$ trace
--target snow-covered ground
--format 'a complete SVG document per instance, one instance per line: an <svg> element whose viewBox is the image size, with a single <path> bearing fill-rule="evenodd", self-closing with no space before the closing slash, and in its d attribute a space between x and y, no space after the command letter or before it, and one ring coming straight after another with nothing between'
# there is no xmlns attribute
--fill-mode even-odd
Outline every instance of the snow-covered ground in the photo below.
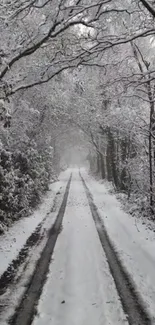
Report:
<svg viewBox="0 0 155 325"><path fill-rule="evenodd" d="M95 325L127 325L128 323L124 314L109 267L94 224L83 184L79 176L79 171L75 169L70 169L60 175L60 180L52 185L43 202L33 214L30 218L23 219L18 222L4 235L0 237L1 248L0 255L0 274L2 274L9 264L16 256L25 243L27 239L37 226L51 209L55 195L61 186L65 190L65 187L72 171L73 175L68 200L64 217L62 230L58 237L50 266L49 274L39 301L37 313L32 325ZM81 169L82 174L97 206L108 233L122 261L128 272L132 277L150 313L155 317L155 233L146 227L141 220L137 220L132 217L123 211L120 203L114 194L109 193L106 184L97 181L88 175L86 171ZM44 226L48 228L51 223L51 219L47 218ZM25 286L25 275L23 278L22 294ZM29 258L35 263L33 253ZM55 219L57 211L50 217ZM14 307L14 302L11 307L12 315ZM29 275L33 272L28 269Z"/></svg>
<svg viewBox="0 0 155 325"><path fill-rule="evenodd" d="M27 238L31 235L38 225L45 217L47 213L51 210L55 196L60 187L65 187L68 180L70 173L70 169L65 172L61 173L59 177L59 181L56 182L50 185L50 189L44 197L42 202L39 206L37 210L29 217L24 218L15 223L5 234L0 236L0 277L14 258L15 259L19 252L26 242Z"/></svg>
<svg viewBox="0 0 155 325"><path fill-rule="evenodd" d="M97 206L105 225L109 235L123 263L136 284L137 288L141 295L151 314L155 317L155 233L146 227L141 220L137 220L123 211L120 203L114 194L110 194L105 184L97 181L88 175L85 170L80 170L83 176L89 189L93 196L94 202Z"/></svg>
<svg viewBox="0 0 155 325"><path fill-rule="evenodd" d="M82 182L77 171L74 170L66 209L63 221L63 229L59 236L56 244L48 278L43 290L38 307L38 314L34 320L33 325L95 325L123 325L128 323L122 309L119 298L117 294L113 279L110 273L106 258L100 243L99 239L91 213L88 202Z"/></svg>

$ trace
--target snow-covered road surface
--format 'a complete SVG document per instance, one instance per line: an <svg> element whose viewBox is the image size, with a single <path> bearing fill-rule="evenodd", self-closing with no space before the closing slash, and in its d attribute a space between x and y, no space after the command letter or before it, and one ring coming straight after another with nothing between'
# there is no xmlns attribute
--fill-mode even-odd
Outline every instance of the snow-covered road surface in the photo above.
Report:
<svg viewBox="0 0 155 325"><path fill-rule="evenodd" d="M43 202L39 206L30 217L26 217L14 223L14 224L4 235L0 236L0 277L12 261L14 259L15 259L19 252L22 248L26 242L27 238L31 235L40 222L45 218L46 214L50 211L54 201L55 196L57 192L61 187L65 188L68 178L70 174L69 168L66 172L61 173L58 181L50 185L49 190L44 198Z"/></svg>
<svg viewBox="0 0 155 325"><path fill-rule="evenodd" d="M3 313L0 312L0 325L8 324L8 317L12 316L10 325L30 325L30 319L33 325L136 325L154 325L155 321L151 322L145 306L152 316L155 317L155 276L155 253L154 246L155 234L146 229L142 224L138 223L122 210L120 204L114 195L109 193L105 185L98 182L88 175L87 171L81 170L84 181L82 182L78 169L69 169L61 177L62 192L54 213L49 214L44 226L47 230L41 242L37 259L33 259L37 247L31 247L32 256L29 260L28 269L29 279L25 277L24 269L22 275L22 287L20 299L16 297L19 290L20 282L13 284L14 291L9 287L6 293L11 298L7 300L7 311L4 307ZM50 191L40 211L38 224L44 218L51 198L51 203L55 199ZM5 294L0 297L0 305L2 306L6 299ZM10 244L9 259L12 254ZM20 245L19 250L22 242L16 236ZM72 172L71 186L69 179ZM110 246L106 240L106 235L109 240ZM13 245L13 255L16 252ZM53 243L52 236L56 238ZM55 226L58 220L59 226ZM95 214L99 216L96 220ZM32 232L30 228L28 235ZM22 294L24 298L20 301ZM17 278L21 276L17 273ZM17 312L14 311L17 306ZM51 254L52 258L50 263Z"/></svg>
<svg viewBox="0 0 155 325"><path fill-rule="evenodd" d="M55 248L53 259L51 264L47 282L44 287L38 306L38 314L34 320L33 325L111 325L118 325L128 324L124 315L118 295L111 275L109 269L95 226L90 210L88 202L83 185L80 179L78 171L74 171L73 173L69 196L63 221L63 228L61 233L58 238Z"/></svg>
<svg viewBox="0 0 155 325"><path fill-rule="evenodd" d="M66 186L71 172L68 170L60 174L59 181L51 184L50 189L45 195L41 204L30 217L24 218L14 223L14 224L4 235L0 236L0 325L8 324L9 317L14 314L15 309L18 305L29 283L36 266L36 264L47 241L48 237L48 232L55 220L62 201Z"/></svg>
<svg viewBox="0 0 155 325"><path fill-rule="evenodd" d="M114 194L108 193L108 190L104 182L101 183L92 178L85 170L80 170L92 195L95 203L106 228L109 236L112 241L122 263L134 281L136 288L140 294L148 310L154 319L153 324L155 324L155 233L147 227L141 219L136 219L123 211L120 202L116 198Z"/></svg>

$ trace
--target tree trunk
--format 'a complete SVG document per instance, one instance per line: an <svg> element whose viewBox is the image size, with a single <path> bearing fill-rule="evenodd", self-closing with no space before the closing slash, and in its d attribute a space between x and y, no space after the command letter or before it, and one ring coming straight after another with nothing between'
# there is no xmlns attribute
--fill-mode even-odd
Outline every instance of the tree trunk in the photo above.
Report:
<svg viewBox="0 0 155 325"><path fill-rule="evenodd" d="M151 84L149 80L147 84L148 88L148 97L150 101L150 115L149 132L149 169L150 187L150 208L152 214L153 212L153 177L153 149L152 137L153 131L154 113L154 98L155 88L152 93L152 91ZM150 79L150 74L149 77Z"/></svg>
<svg viewBox="0 0 155 325"><path fill-rule="evenodd" d="M111 162L111 146L109 134L109 130L107 136L108 137L107 142L106 158L106 162L107 174L107 180L109 181L113 181L112 169Z"/></svg>
<svg viewBox="0 0 155 325"><path fill-rule="evenodd" d="M114 137L112 133L109 128L107 135L108 135L107 156L107 168L108 180L112 180L117 188L119 188L119 182L117 168L117 155L115 143Z"/></svg>
<svg viewBox="0 0 155 325"><path fill-rule="evenodd" d="M152 102L150 109L150 117L149 134L149 170L150 186L150 203L151 213L153 210L153 171L152 154L152 133L151 135L152 131L152 119L154 110L154 106Z"/></svg>
<svg viewBox="0 0 155 325"><path fill-rule="evenodd" d="M100 155L101 154L97 153L97 174L100 174Z"/></svg>
<svg viewBox="0 0 155 325"><path fill-rule="evenodd" d="M112 166L112 170L114 183L117 189L119 188L119 181L118 177L117 164L117 149L114 137L112 133L110 134L111 140L111 150Z"/></svg>
<svg viewBox="0 0 155 325"><path fill-rule="evenodd" d="M100 161L101 171L101 175L102 179L105 179L105 165L104 158L102 154L100 154Z"/></svg>

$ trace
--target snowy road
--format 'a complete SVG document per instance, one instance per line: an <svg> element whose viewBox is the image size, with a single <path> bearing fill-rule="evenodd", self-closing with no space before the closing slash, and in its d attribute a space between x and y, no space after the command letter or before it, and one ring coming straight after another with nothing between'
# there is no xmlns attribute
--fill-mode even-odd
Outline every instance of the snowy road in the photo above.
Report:
<svg viewBox="0 0 155 325"><path fill-rule="evenodd" d="M126 231L121 230L119 222L115 222L116 215L127 223L131 234L135 234L134 226L137 232L137 225L132 225L128 215L126 215L120 208L119 203L106 189L103 184L101 185L90 177L86 172L82 172L86 181L82 181L78 170L74 169L64 173L64 185L68 184L63 196L62 203L58 205L54 214L48 215L47 224L51 225L51 217L54 221L46 233L47 237L47 241L41 254L32 276L22 300L18 302L16 311L11 313L12 316L9 324L14 325L100 325L155 325L154 321L151 322L145 309L146 303L143 291L139 285L139 280L146 271L145 262L147 263L146 254L142 254L142 246L140 258L143 262L141 272L135 275L136 269L132 271L126 257L122 262L122 254L117 246L117 242L114 230L117 226L117 234L122 231L120 240L121 246L121 251L126 255L127 248L131 245L130 238L126 237ZM138 262L137 250L140 248L140 239L137 235L134 242L135 250L130 252L130 259L136 257ZM154 300L154 294L150 295L151 290L148 285L150 300L150 306L153 306ZM151 278L154 264L152 259L152 268L148 269L148 273L147 280ZM112 211L111 218L107 218L108 211ZM0 322L3 325L8 323L5 316L5 321ZM107 228L110 239L107 240L106 230ZM154 292L154 283L152 278L152 292ZM72 172L72 182L68 181ZM35 254L35 246L32 250L32 255ZM105 217L103 225L103 220L102 211ZM144 237L142 231L140 237ZM136 291L138 286L138 294ZM154 316L154 312L150 313Z"/></svg>
<svg viewBox="0 0 155 325"><path fill-rule="evenodd" d="M110 274L105 255L101 246L94 222L92 218L88 202L83 185L77 172L74 172L73 175L68 201L63 222L63 228L56 245L54 255L54 259L50 267L50 272L41 297L38 308L38 315L34 320L33 325L86 325L100 325L113 324L118 325L127 324L115 287L112 277Z"/></svg>

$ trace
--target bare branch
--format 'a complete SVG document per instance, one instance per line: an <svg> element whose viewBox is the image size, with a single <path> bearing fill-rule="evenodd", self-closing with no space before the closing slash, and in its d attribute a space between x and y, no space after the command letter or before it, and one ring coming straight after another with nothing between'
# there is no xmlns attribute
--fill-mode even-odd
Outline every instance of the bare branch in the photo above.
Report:
<svg viewBox="0 0 155 325"><path fill-rule="evenodd" d="M144 0L139 0L144 6L153 16L154 18L155 16L155 11L151 5L150 5L148 1Z"/></svg>

